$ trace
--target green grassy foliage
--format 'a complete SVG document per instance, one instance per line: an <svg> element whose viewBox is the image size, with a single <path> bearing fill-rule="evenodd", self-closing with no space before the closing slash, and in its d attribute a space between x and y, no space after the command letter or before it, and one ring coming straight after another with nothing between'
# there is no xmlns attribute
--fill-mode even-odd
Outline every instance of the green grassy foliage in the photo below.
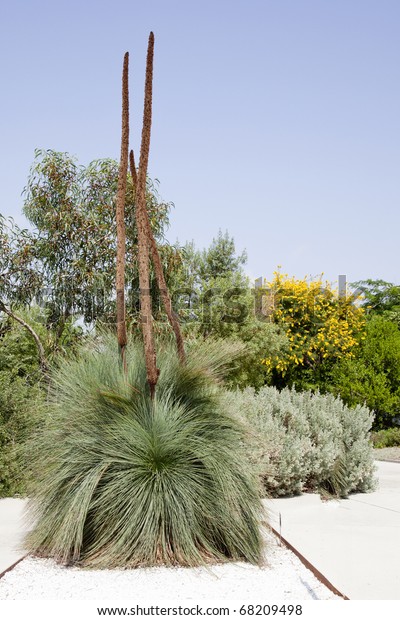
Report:
<svg viewBox="0 0 400 620"><path fill-rule="evenodd" d="M130 342L128 358L129 374L125 379L119 363L115 338L103 337L96 347L82 349L76 361L67 361L54 373L52 395L45 429L33 440L35 468L31 509L36 525L29 539L30 550L38 554L54 558L66 564L79 561L84 565L98 568L150 566L160 564L194 565L230 559L259 563L262 551L260 528L262 510L257 479L247 464L243 444L244 428L223 409L218 381L228 360L237 355L237 350L198 344L189 352L187 366L179 366L173 345L164 344L159 351L158 364L161 370L154 403L149 398L141 343Z"/></svg>

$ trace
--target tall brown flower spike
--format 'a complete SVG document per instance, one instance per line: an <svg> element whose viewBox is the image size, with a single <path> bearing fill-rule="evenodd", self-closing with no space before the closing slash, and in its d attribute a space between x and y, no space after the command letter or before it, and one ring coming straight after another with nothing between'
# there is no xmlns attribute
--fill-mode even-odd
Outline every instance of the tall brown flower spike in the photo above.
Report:
<svg viewBox="0 0 400 620"><path fill-rule="evenodd" d="M124 57L122 83L122 119L121 150L118 181L116 205L117 243L116 289L117 336L121 359L125 372L127 371L126 360L126 350L127 338L125 314L125 271L126 241L125 218L125 200L127 179L129 141L129 102L128 79L129 53L127 52Z"/></svg>
<svg viewBox="0 0 400 620"><path fill-rule="evenodd" d="M154 267L157 283L166 313L175 335L177 346L178 355L181 363L184 363L186 358L183 339L178 319L173 311L171 299L165 279L160 256L150 223L146 208L144 214L146 222L146 230L149 246L151 256ZM135 166L133 150L130 150L130 169L134 188L137 182L137 175Z"/></svg>
<svg viewBox="0 0 400 620"><path fill-rule="evenodd" d="M149 38L147 54L144 105L143 121L139 167L137 176L136 195L136 214L138 234L138 253L141 321L144 344L146 369L151 398L154 397L159 371L157 367L152 314L152 307L150 289L149 264L149 247L146 220L146 180L150 145L152 110L152 84L153 70L154 36L151 31Z"/></svg>
<svg viewBox="0 0 400 620"><path fill-rule="evenodd" d="M150 224L146 206L146 182L150 145L152 114L152 92L154 36L151 31L149 38L147 54L143 121L141 141L140 158L138 172L136 171L133 150L129 151L130 169L133 185L136 190L136 216L138 236L138 256L141 322L143 337L147 378L152 399L154 397L159 371L157 367L152 312L152 303L150 289L149 254L150 251L158 285L165 310L175 335L180 362L185 363L185 353L183 340L178 320L172 309L172 305L164 275L161 260ZM129 134L128 67L129 56L126 52L124 60L122 87L122 127L121 150L117 197L117 332L121 358L126 373L126 352L127 336L126 332L124 291L125 281L125 261L126 241L124 209L126 189L126 180L128 164Z"/></svg>

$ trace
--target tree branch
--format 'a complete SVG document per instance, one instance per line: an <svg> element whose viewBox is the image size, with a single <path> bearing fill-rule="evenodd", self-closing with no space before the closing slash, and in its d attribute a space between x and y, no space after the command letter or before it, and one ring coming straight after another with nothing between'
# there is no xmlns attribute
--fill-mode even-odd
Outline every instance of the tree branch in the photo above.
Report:
<svg viewBox="0 0 400 620"><path fill-rule="evenodd" d="M17 315L11 310L5 306L3 302L0 301L0 311L2 311L6 314L11 318L23 326L30 334L34 340L38 350L39 364L42 372L47 376L48 370L48 366L45 354L44 348L38 335L29 324L25 322L22 318Z"/></svg>

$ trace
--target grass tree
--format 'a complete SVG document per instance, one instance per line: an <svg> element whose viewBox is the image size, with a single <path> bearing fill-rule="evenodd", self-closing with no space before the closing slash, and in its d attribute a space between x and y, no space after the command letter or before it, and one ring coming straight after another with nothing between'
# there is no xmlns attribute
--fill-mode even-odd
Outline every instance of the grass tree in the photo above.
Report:
<svg viewBox="0 0 400 620"><path fill-rule="evenodd" d="M189 344L185 353L178 322L173 312L156 244L149 225L145 199L146 178L150 141L154 35L150 33L147 57L144 114L139 166L137 175L132 151L130 158L132 179L136 192L136 208L143 340L126 337L124 323L123 284L123 256L118 263L118 289L119 295L118 333L119 353L115 346L115 335L103 333L96 343L83 346L75 359L66 360L53 372L47 423L32 440L33 473L31 509L35 524L27 541L34 553L68 564L77 562L90 567L130 567L179 564L189 566L234 559L259 563L262 556L260 525L263 513L257 477L248 462L245 449L247 430L225 407L222 379L228 366L243 351L240 346L206 342ZM151 254L162 298L176 338L177 350L169 340L157 341L157 361L149 281L149 260ZM124 62L123 95L124 106L121 157L121 175L126 162L127 94L127 55ZM119 201L119 235L118 252L122 253L124 238L123 207Z"/></svg>

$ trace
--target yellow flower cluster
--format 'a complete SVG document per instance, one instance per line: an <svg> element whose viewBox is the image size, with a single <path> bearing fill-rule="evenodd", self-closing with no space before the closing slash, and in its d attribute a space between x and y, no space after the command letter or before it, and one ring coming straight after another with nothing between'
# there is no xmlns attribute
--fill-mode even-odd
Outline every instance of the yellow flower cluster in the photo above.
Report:
<svg viewBox="0 0 400 620"><path fill-rule="evenodd" d="M268 308L268 313L271 321L282 326L288 336L289 348L285 354L266 357L262 361L270 370L274 369L284 376L290 367L303 365L309 369L327 360L354 356L354 350L362 339L365 325L365 311L356 305L353 297L339 297L337 290L332 288L330 284L319 279L310 281L305 278L298 280L275 271L273 281L264 283L264 307Z"/></svg>

